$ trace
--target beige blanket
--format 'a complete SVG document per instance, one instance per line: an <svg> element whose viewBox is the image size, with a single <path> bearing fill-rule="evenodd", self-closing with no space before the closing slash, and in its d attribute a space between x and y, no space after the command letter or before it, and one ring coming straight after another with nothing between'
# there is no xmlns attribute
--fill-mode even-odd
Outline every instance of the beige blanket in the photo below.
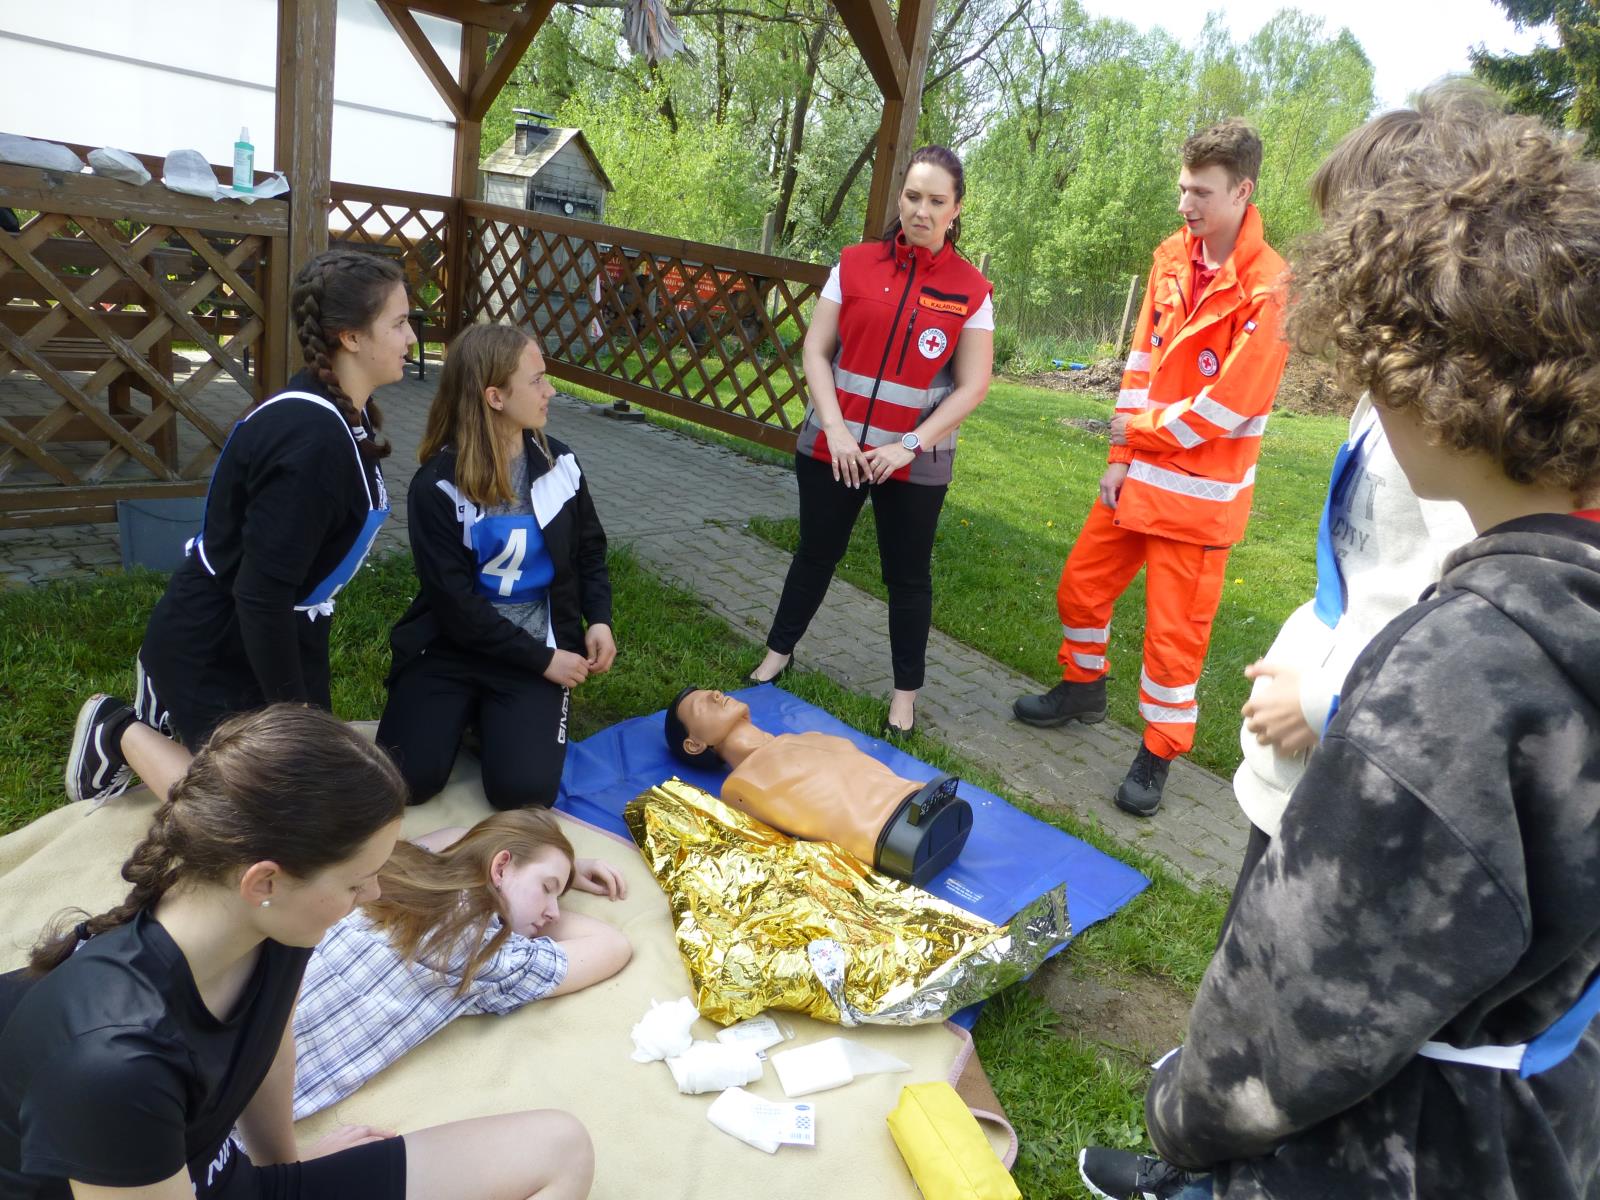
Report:
<svg viewBox="0 0 1600 1200"><path fill-rule="evenodd" d="M689 993L688 979L674 946L666 901L632 844L573 820L562 821L580 856L605 858L621 867L628 880L630 899L617 903L574 893L570 904L622 927L635 947L632 962L616 977L580 993L533 1004L513 1015L462 1018L342 1103L301 1123L299 1133L306 1141L339 1122L410 1130L455 1119L526 1108L555 1107L573 1112L588 1126L597 1150L596 1200L730 1200L814 1197L913 1200L917 1193L884 1124L903 1083L944 1079L955 1082L971 1056L970 1038L952 1025L844 1030L799 1016L782 1016L797 1032L792 1047L843 1033L913 1064L909 1073L873 1076L808 1098L816 1107L817 1147L783 1147L772 1157L715 1129L704 1115L715 1095L679 1095L665 1064L631 1062L630 1029L655 999L667 1001ZM126 893L117 869L148 823L155 801L141 788L92 813L86 804L69 805L0 840L0 971L20 966L36 933L54 913L70 904L101 912ZM464 756L451 785L440 798L407 812L404 833L412 837L446 825L468 825L488 813L474 764ZM771 1067L748 1091L780 1101L784 1097ZM996 1151L1009 1159L1008 1129L984 1123ZM695 1036L712 1039L717 1027L702 1019Z"/></svg>

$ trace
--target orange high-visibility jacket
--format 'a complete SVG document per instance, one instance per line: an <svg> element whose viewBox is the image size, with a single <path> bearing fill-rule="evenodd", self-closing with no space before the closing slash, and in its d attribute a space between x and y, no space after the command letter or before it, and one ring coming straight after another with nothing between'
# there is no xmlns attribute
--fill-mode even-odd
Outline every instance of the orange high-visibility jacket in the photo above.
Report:
<svg viewBox="0 0 1600 1200"><path fill-rule="evenodd" d="M1289 352L1281 334L1285 262L1264 240L1258 209L1249 205L1234 250L1190 312L1194 237L1184 228L1158 246L1115 411L1129 416L1126 446L1111 446L1109 461L1131 464L1116 509L1115 524L1138 532L1208 546L1228 546L1242 538L1249 515L1261 439Z"/></svg>

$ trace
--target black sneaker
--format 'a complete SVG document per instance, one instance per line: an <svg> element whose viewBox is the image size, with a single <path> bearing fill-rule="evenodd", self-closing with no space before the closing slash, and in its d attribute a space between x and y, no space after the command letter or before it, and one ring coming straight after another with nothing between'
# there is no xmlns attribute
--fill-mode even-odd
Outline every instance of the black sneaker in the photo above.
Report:
<svg viewBox="0 0 1600 1200"><path fill-rule="evenodd" d="M104 694L96 694L87 700L80 709L64 775L64 788L70 801L90 800L100 804L127 790L132 780L132 772L120 749L120 734L132 717L132 711L123 701Z"/></svg>
<svg viewBox="0 0 1600 1200"><path fill-rule="evenodd" d="M1106 1200L1169 1200L1180 1195L1185 1188L1205 1178L1181 1170L1156 1157L1111 1149L1091 1147L1081 1150L1078 1161L1081 1179L1093 1194Z"/></svg>
<svg viewBox="0 0 1600 1200"><path fill-rule="evenodd" d="M1018 720L1037 727L1057 727L1075 719L1086 724L1098 723L1106 718L1106 681L1102 678L1091 682L1062 681L1045 694L1021 696L1014 701L1013 712Z"/></svg>
<svg viewBox="0 0 1600 1200"><path fill-rule="evenodd" d="M1170 769L1171 762L1156 755L1141 743L1138 753L1115 797L1117 807L1134 815L1145 817L1154 815L1160 808L1164 786Z"/></svg>

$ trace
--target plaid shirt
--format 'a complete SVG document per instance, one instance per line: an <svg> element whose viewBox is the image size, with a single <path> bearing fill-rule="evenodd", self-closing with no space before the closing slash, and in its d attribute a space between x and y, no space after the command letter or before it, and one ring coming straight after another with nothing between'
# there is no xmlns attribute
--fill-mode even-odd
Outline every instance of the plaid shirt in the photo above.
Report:
<svg viewBox="0 0 1600 1200"><path fill-rule="evenodd" d="M546 995L564 981L568 967L567 953L549 937L531 938L513 932L461 996L456 994L467 953L455 954L444 973L419 963L405 963L382 932L359 909L332 927L309 959L293 1021L297 1056L293 1115L296 1121L339 1101L457 1017L474 1014L506 1014ZM493 920L486 936L492 936L500 924Z"/></svg>

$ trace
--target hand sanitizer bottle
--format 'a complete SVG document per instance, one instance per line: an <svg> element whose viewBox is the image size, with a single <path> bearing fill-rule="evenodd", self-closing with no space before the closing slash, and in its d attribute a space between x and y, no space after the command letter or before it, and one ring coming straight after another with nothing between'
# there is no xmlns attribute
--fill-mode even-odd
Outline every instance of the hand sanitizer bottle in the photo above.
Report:
<svg viewBox="0 0 1600 1200"><path fill-rule="evenodd" d="M244 193L253 193L253 166L254 148L250 140L248 128L244 126L234 147L233 175L232 186L234 191Z"/></svg>

